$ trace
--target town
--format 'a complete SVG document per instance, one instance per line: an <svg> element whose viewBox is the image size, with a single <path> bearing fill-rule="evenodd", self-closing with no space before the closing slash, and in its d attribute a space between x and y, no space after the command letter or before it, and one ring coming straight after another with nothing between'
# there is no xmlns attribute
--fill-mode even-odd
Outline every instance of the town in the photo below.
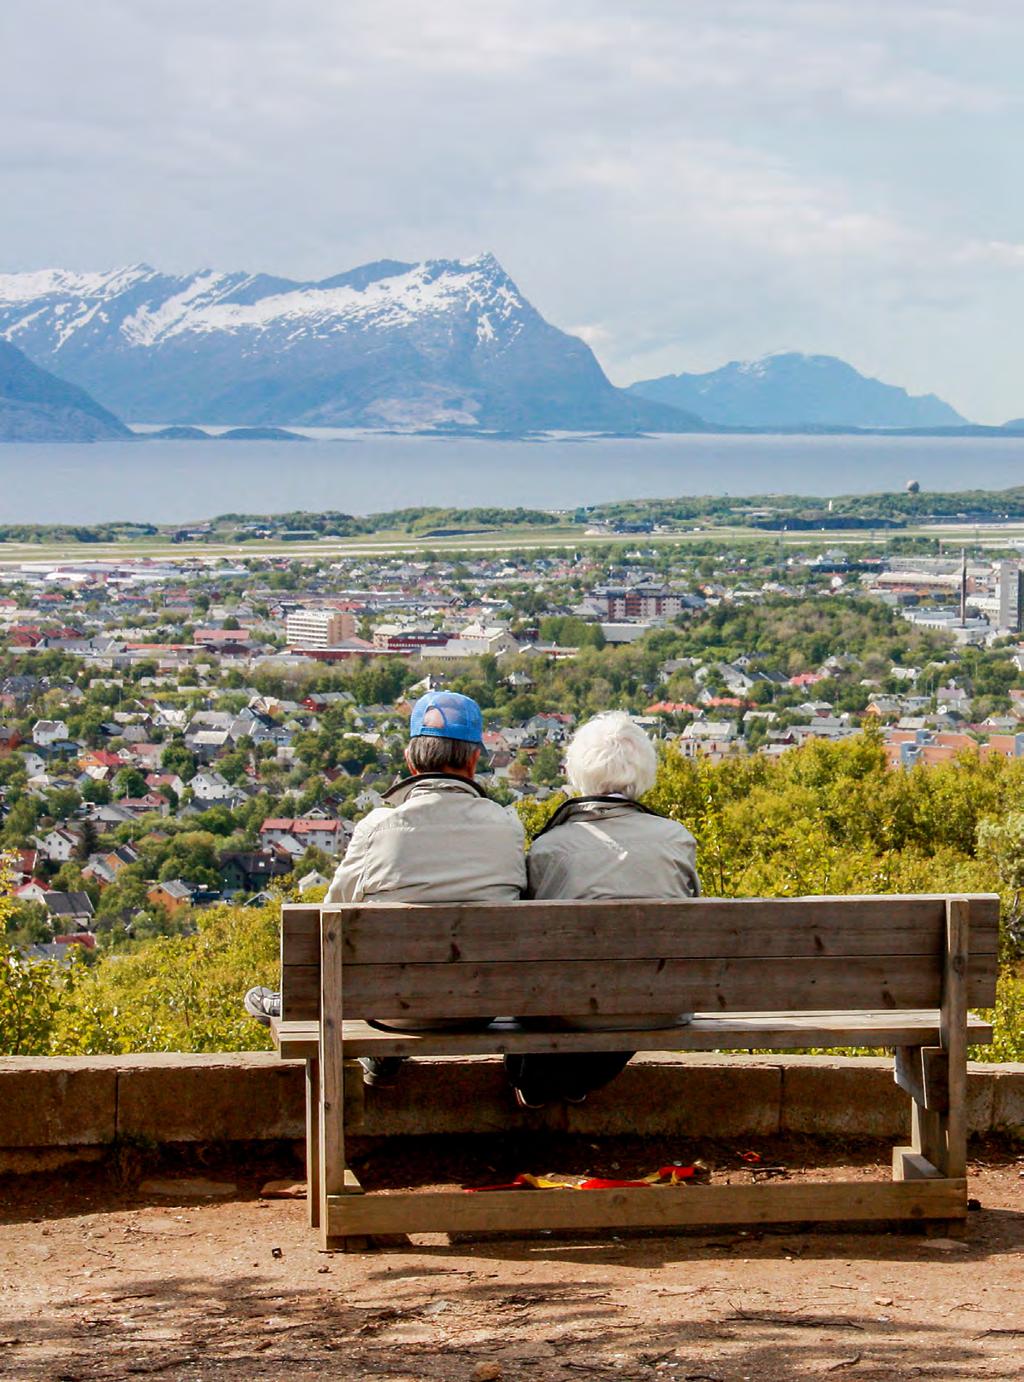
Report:
<svg viewBox="0 0 1024 1382"><path fill-rule="evenodd" d="M668 752L718 762L738 754L777 756L808 742L879 733L893 771L975 755L1024 756L1024 653L1021 562L1014 556L904 555L862 546L852 553L817 541L785 551L766 538L721 548L645 544L645 535L619 536L598 547L510 552L220 558L183 550L172 558L10 561L0 572L0 781L3 845L12 861L10 939L27 958L56 958L190 929L197 910L221 900L260 905L286 889L319 898L357 821L401 773L405 722L419 692L444 685L476 696L486 716L483 785L502 802L543 801L560 788L563 745L580 719L605 708L626 708Z"/></svg>

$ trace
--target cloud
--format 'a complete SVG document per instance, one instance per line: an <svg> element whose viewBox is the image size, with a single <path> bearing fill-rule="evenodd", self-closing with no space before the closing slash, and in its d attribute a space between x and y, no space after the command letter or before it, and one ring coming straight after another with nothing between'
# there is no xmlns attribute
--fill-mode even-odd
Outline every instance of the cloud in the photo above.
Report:
<svg viewBox="0 0 1024 1382"><path fill-rule="evenodd" d="M9 56L0 93L0 172L9 209L0 226L0 267L95 267L142 259L176 270L211 265L315 277L384 255L410 259L494 250L547 317L560 324L576 322L615 377L709 365L783 345L845 353L872 372L949 394L975 416L1020 413L1024 403L1007 363L1023 345L1018 240L1024 197L1015 170L1022 115L1016 56L1024 39L1024 9L1012 0L642 0L628 7L605 0L434 1L209 0L8 0L0 9L0 47Z"/></svg>

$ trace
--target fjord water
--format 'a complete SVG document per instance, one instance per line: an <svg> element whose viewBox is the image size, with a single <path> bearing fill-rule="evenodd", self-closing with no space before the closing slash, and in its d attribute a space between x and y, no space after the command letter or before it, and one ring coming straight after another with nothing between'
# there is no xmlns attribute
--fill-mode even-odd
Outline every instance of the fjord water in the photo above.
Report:
<svg viewBox="0 0 1024 1382"><path fill-rule="evenodd" d="M901 489L910 479L931 490L998 489L1024 483L1024 438L949 438L878 436L663 436L639 438L564 437L534 441L351 434L322 434L307 442L239 441L123 441L86 444L9 444L0 446L0 522L81 523L128 519L167 523L188 522L222 514L333 510L359 514L419 505L566 508L618 499L715 494L799 493L824 496Z"/></svg>

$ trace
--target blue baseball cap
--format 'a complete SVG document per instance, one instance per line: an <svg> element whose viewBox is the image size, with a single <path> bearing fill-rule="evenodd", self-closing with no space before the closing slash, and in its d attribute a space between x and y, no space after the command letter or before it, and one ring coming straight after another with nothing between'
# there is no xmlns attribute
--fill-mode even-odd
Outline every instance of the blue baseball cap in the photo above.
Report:
<svg viewBox="0 0 1024 1382"><path fill-rule="evenodd" d="M460 693L445 691L436 691L423 694L412 708L410 723L410 737L436 737L453 739L475 744L482 744L483 724L480 708L473 699Z"/></svg>

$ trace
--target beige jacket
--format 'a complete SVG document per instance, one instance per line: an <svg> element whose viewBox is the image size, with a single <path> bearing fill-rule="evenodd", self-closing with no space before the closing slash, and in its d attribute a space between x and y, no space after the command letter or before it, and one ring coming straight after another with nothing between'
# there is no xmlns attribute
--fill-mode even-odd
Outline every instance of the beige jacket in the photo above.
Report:
<svg viewBox="0 0 1024 1382"><path fill-rule="evenodd" d="M386 794L387 805L372 810L357 826L325 897L325 902L512 902L520 900L526 884L523 828L517 816L488 798L474 784L460 778L424 775L405 780Z"/></svg>
<svg viewBox="0 0 1024 1382"><path fill-rule="evenodd" d="M357 824L344 857L325 896L325 902L394 902L398 903L519 902L526 885L524 831L517 815L491 800L471 782L459 778L425 774L400 782L385 795L389 804L373 810ZM378 1025L396 1030L427 1031L474 1029L487 1025L487 1019L459 1021L439 1015L414 1022L395 1018L379 1018Z"/></svg>
<svg viewBox="0 0 1024 1382"><path fill-rule="evenodd" d="M570 802L562 822L534 840L528 858L528 897L540 899L621 900L667 900L692 898L701 894L696 865L696 841L681 823L642 811L624 802ZM634 1018L627 1016L561 1019L568 1026L588 1029L673 1026L686 1015L666 1014Z"/></svg>

